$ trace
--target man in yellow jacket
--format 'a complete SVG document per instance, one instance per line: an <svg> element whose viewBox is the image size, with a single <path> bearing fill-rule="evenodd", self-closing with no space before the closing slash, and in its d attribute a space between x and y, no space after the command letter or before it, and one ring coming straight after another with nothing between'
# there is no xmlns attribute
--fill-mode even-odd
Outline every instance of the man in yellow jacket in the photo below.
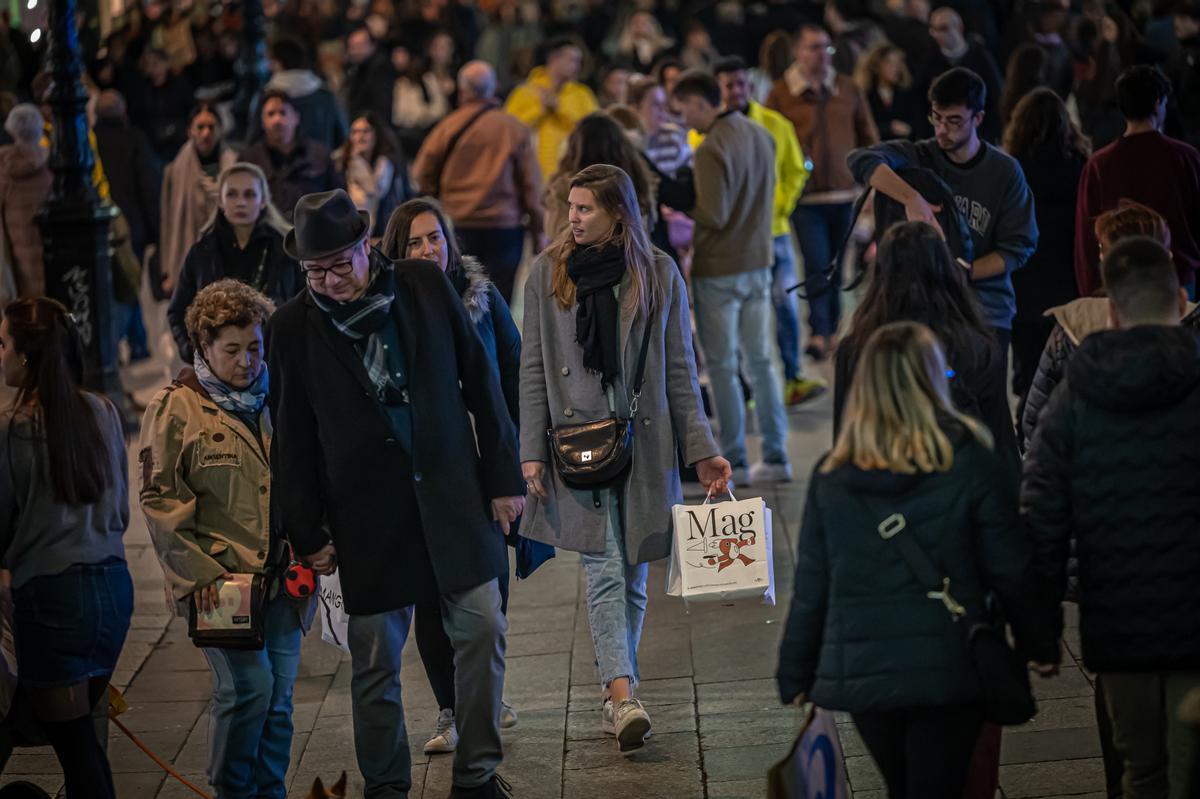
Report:
<svg viewBox="0 0 1200 799"><path fill-rule="evenodd" d="M775 142L776 178L772 220L774 259L772 274L773 303L775 308L777 338L785 374L785 403L796 407L826 390L825 382L804 377L800 346L801 330L798 305L794 294L785 291L797 282L796 261L792 244L790 219L811 171L792 124L780 114L750 99L750 84L747 66L739 56L720 59L714 66L714 73L721 90L722 104L725 110L739 110L770 133ZM697 130L690 130L689 143L695 152L704 137Z"/></svg>
<svg viewBox="0 0 1200 799"><path fill-rule="evenodd" d="M582 65L583 53L578 43L570 38L564 37L552 40L547 44L545 66L534 68L526 81L513 90L506 103L506 110L530 128L534 133L538 162L546 182L555 174L568 137L580 119L599 109L595 96L589 88L576 80Z"/></svg>

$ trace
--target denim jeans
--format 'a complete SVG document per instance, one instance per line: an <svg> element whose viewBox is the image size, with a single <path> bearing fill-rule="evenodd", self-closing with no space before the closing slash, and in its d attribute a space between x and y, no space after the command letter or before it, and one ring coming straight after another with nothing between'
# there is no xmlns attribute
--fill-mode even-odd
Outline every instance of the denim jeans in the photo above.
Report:
<svg viewBox="0 0 1200 799"><path fill-rule="evenodd" d="M805 292L809 298L809 323L812 334L827 337L837 333L841 314L841 269L836 269L830 279L824 277L851 226L852 203L798 205L793 215L793 223L803 258L807 283Z"/></svg>
<svg viewBox="0 0 1200 799"><path fill-rule="evenodd" d="M641 679L636 662L647 602L646 588L648 564L629 565L626 561L619 492L609 490L604 492L608 510L606 530L605 551L601 554L581 554L581 560L585 571L589 622L593 640L602 691L615 679L626 676L634 687Z"/></svg>
<svg viewBox="0 0 1200 799"><path fill-rule="evenodd" d="M782 399L782 390L774 367L772 342L771 269L766 268L735 275L693 279L693 288L698 334L703 349L719 423L719 439L723 455L736 467L747 465L744 400L738 377L739 352L751 383L763 444L764 461L771 463L786 463L787 414Z"/></svg>
<svg viewBox="0 0 1200 799"><path fill-rule="evenodd" d="M117 318L118 340L125 339L129 346L131 359L139 360L149 356L148 336L139 302L135 301L126 304L114 303L114 314Z"/></svg>
<svg viewBox="0 0 1200 799"><path fill-rule="evenodd" d="M790 235L785 234L773 238L774 260L772 271L772 299L775 311L776 335L784 370L785 379L789 381L802 377L802 364L800 356L801 334L798 305L794 292L790 293L786 290L796 284L796 263Z"/></svg>
<svg viewBox="0 0 1200 799"><path fill-rule="evenodd" d="M471 789L489 782L503 757L499 720L503 690L506 620L502 613L498 581L494 579L475 587L441 597L443 622L454 651L456 705L455 713L460 742L453 759L453 785ZM405 799L411 787L411 757L404 717L400 677L402 651L413 617L412 605L383 613L349 616L348 641L352 659L351 693L356 757L365 782L364 799Z"/></svg>
<svg viewBox="0 0 1200 799"><path fill-rule="evenodd" d="M213 675L212 707L210 715L208 776L218 799L285 799L287 792L286 782L293 732L293 690L300 658L301 636L300 617L294 604L280 594L268 604L265 621L265 647L258 651L240 651L211 648L202 649Z"/></svg>
<svg viewBox="0 0 1200 799"><path fill-rule="evenodd" d="M485 229L457 228L457 235L462 245L464 254L475 256L483 263L490 278L502 295L506 303L511 305L515 279L523 253L525 234L524 228Z"/></svg>

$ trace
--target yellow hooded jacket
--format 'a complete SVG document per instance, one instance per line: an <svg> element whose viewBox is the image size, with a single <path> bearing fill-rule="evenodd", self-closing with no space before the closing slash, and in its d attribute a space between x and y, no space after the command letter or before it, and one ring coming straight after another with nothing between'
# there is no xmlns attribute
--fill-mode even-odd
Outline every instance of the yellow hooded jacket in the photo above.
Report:
<svg viewBox="0 0 1200 799"><path fill-rule="evenodd" d="M765 128L775 141L776 166L776 184L773 209L772 236L788 235L791 231L790 217L800 197L810 173L793 125L779 113L751 100L747 114L748 118ZM688 133L688 141L694 153L705 137L695 129Z"/></svg>
<svg viewBox="0 0 1200 799"><path fill-rule="evenodd" d="M588 87L575 81L566 82L557 92L558 108L552 112L544 108L542 101L542 90L550 90L552 86L551 79L543 66L532 70L526 82L515 88L509 96L505 107L507 112L513 115L533 131L536 141L536 151L543 178L547 180L556 172L567 138L581 119L599 108L596 98Z"/></svg>

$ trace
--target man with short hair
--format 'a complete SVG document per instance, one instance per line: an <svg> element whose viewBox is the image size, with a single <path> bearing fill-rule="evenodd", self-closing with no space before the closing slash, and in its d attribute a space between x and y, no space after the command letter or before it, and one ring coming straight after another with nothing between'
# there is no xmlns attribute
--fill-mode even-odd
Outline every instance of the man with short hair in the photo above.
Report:
<svg viewBox="0 0 1200 799"><path fill-rule="evenodd" d="M1102 680L1115 745L1124 760L1124 797L1186 799L1200 795L1200 732L1181 721L1177 711L1188 692L1200 688L1200 594L1195 585L1200 569L1200 446L1200 345L1194 332L1179 326L1187 302L1169 253L1151 238L1135 237L1121 241L1105 254L1102 270L1113 330L1095 332L1083 339L1043 413L1024 464L1021 509L1036 544L1033 573L1044 596L1051 602L1060 635L1062 627L1061 605L1067 585L1067 560L1073 550L1078 559L1078 597L1083 665Z"/></svg>
<svg viewBox="0 0 1200 799"><path fill-rule="evenodd" d="M772 217L775 192L775 146L771 135L736 109L721 110L721 90L713 76L692 69L679 78L672 95L686 125L706 135L694 158L695 205L690 213L695 222L692 279L698 333L703 348L719 420L721 452L732 464L734 479L739 484L785 482L792 478L786 450L787 417L773 363L771 320ZM745 407L738 377L739 355L750 377L762 440L763 461L748 469L745 435Z"/></svg>
<svg viewBox="0 0 1200 799"><path fill-rule="evenodd" d="M790 406L799 405L820 394L827 388L822 381L804 377L801 355L801 330L798 305L795 296L787 291L796 281L797 272L791 237L791 217L809 175L805 157L791 123L779 113L763 106L751 99L748 67L740 56L722 58L714 64L713 71L721 90L722 109L736 110L771 133L775 146L775 188L772 222L773 251L772 282L772 299L775 312L776 336L784 369L785 384L784 389L785 403ZM704 138L694 129L689 135L689 143L694 151Z"/></svg>
<svg viewBox="0 0 1200 799"><path fill-rule="evenodd" d="M495 770L503 755L499 728L506 630L497 578L507 567L504 534L523 510L525 489L518 463L516 434L489 358L462 303L435 264L419 260L390 261L368 244L369 218L342 190L304 196L296 206L296 228L285 237L284 250L302 264L308 288L272 317L269 360L274 400L273 477L279 502L278 524L296 551L322 575L338 570L349 620L348 643L353 663L351 689L356 753L368 798L401 799L412 789L411 764L400 682L401 656L416 601L440 601L446 630L456 653L456 722L461 738L454 758L452 799L507 797Z"/></svg>
<svg viewBox="0 0 1200 799"><path fill-rule="evenodd" d="M392 123L393 115L394 84L397 77L389 56L380 49L369 28L363 23L352 28L346 37L346 73L342 91L344 105L351 121L367 111L371 111L388 124Z"/></svg>
<svg viewBox="0 0 1200 799"><path fill-rule="evenodd" d="M890 141L852 152L846 160L855 178L905 206L907 218L937 224L934 210L920 193L898 176L896 171L915 166L930 169L944 180L954 194L956 207L969 226L974 252L974 263L965 264L986 320L993 329L1006 360L1017 305L1010 273L1021 267L1035 251L1038 238L1033 199L1020 164L1008 154L980 139L978 132L984 118L987 92L983 79L966 68L955 68L938 77L929 90L935 138L918 141Z"/></svg>
<svg viewBox="0 0 1200 799"><path fill-rule="evenodd" d="M582 64L583 52L577 41L570 37L560 37L545 43L545 65L534 68L526 81L515 88L508 98L505 109L533 131L539 165L543 176L546 180L555 173L567 138L581 119L599 108L596 98L588 87L577 80Z"/></svg>
<svg viewBox="0 0 1200 799"><path fill-rule="evenodd" d="M862 191L844 161L850 150L879 142L879 136L866 97L850 77L838 74L832 65L833 47L829 33L819 25L807 24L800 28L793 50L794 61L774 84L764 105L779 112L793 124L801 147L811 161L811 171L792 219L804 262L811 334L806 352L817 360L825 359L836 347L841 317L840 269L830 269L850 229L853 203Z"/></svg>
<svg viewBox="0 0 1200 799"><path fill-rule="evenodd" d="M1162 133L1171 87L1165 76L1154 67L1136 66L1123 71L1116 83L1117 100L1127 124L1122 137L1092 155L1081 176L1076 202L1075 273L1081 295L1086 296L1100 288L1099 262L1100 254L1094 231L1095 220L1102 213L1116 208L1122 199L1134 200L1155 210L1165 218L1171 234L1171 249L1181 286L1194 298L1196 273L1200 266L1200 153L1187 143L1168 137Z"/></svg>
<svg viewBox="0 0 1200 799"><path fill-rule="evenodd" d="M984 116L979 128L980 137L991 143L998 142L1003 132L1002 121L998 112L998 104L1003 85L1002 73L994 58L983 43L966 36L963 20L957 11L947 6L936 8L929 18L929 33L938 46L928 62L925 74L916 73L918 88L930 86L937 76L953 68L962 67L970 70L981 77L986 87ZM929 128L917 131L924 136L933 133Z"/></svg>
<svg viewBox="0 0 1200 799"><path fill-rule="evenodd" d="M542 179L529 129L514 117L503 112L495 98L496 74L488 63L476 60L463 65L458 77L460 107L431 129L414 161L414 175L420 191L435 194L454 223L465 252L480 258L506 302L511 302L516 272L521 260L526 231L521 222L526 216L535 247L542 249Z"/></svg>
<svg viewBox="0 0 1200 799"><path fill-rule="evenodd" d="M296 202L304 195L344 187L344 179L335 168L328 149L321 143L302 135L299 130L300 117L291 97L283 91L276 89L264 92L261 108L263 139L244 151L240 160L258 165L267 177L273 203L290 222Z"/></svg>

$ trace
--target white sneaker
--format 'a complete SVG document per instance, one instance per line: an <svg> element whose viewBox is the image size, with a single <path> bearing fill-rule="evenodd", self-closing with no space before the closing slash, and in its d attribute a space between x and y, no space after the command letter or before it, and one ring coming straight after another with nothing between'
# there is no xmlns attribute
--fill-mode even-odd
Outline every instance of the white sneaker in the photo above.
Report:
<svg viewBox="0 0 1200 799"><path fill-rule="evenodd" d="M758 462L751 467L749 473L751 483L755 484L766 483L785 483L792 481L792 471L790 465L786 463L778 463Z"/></svg>
<svg viewBox="0 0 1200 799"><path fill-rule="evenodd" d="M519 718L515 709L506 702L502 700L502 705L500 717L500 727L503 729L510 729L517 725Z"/></svg>
<svg viewBox="0 0 1200 799"><path fill-rule="evenodd" d="M435 734L424 745L423 750L425 754L451 753L455 751L459 740L459 736L456 727L453 709L444 709L440 711Z"/></svg>
<svg viewBox="0 0 1200 799"><path fill-rule="evenodd" d="M639 700L632 698L623 700L614 706L613 711L614 729L620 753L626 753L642 747L651 727L650 717Z"/></svg>
<svg viewBox="0 0 1200 799"><path fill-rule="evenodd" d="M611 698L609 698L604 701L602 709L601 730L604 734L615 736L614 716L613 705Z"/></svg>

